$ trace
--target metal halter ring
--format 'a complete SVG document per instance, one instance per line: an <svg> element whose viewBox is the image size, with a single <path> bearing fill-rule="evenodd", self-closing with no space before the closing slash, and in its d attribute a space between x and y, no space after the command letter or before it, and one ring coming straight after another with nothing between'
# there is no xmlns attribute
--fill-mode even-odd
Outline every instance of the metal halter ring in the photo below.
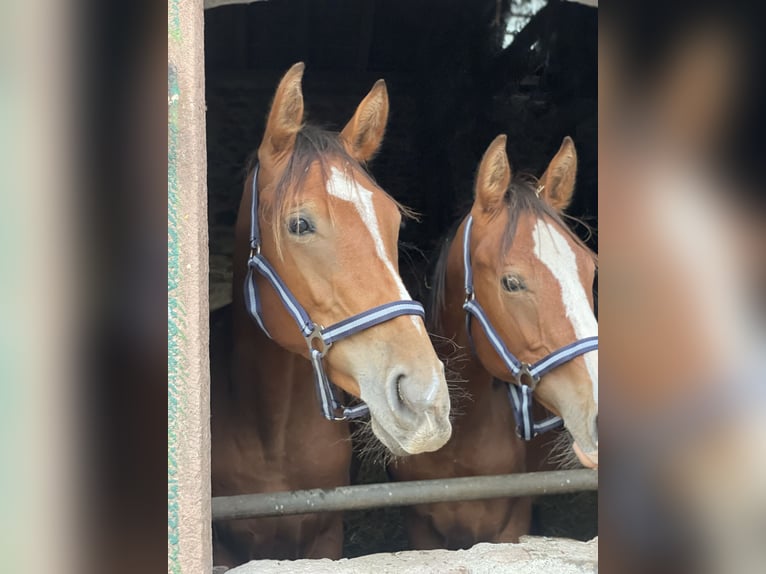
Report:
<svg viewBox="0 0 766 574"><path fill-rule="evenodd" d="M327 343L324 339L321 332L323 327L315 323L313 329L310 334L306 335L305 338L308 346L309 352L315 350L319 351L321 357L324 357L332 345L332 343ZM318 346L313 345L318 341Z"/></svg>
<svg viewBox="0 0 766 574"><path fill-rule="evenodd" d="M465 292L465 298L464 303L470 302L475 300L475 291L466 289Z"/></svg>
<svg viewBox="0 0 766 574"><path fill-rule="evenodd" d="M520 366L519 370L515 376L515 380L518 385L529 387L530 391L534 391L540 380L539 376L532 373L530 364L522 362ZM526 381L522 380L526 375Z"/></svg>
<svg viewBox="0 0 766 574"><path fill-rule="evenodd" d="M345 421L349 418L344 414L344 410L342 406L338 406L333 409L332 418L328 420L337 421Z"/></svg>

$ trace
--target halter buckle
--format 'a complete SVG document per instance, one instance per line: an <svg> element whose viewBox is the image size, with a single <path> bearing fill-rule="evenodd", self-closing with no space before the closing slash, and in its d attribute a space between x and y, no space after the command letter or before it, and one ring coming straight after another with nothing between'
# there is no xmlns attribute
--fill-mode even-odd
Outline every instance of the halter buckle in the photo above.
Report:
<svg viewBox="0 0 766 574"><path fill-rule="evenodd" d="M529 387L530 391L534 391L540 380L539 376L532 373L530 364L522 362L519 370L515 376L515 381L517 385Z"/></svg>
<svg viewBox="0 0 766 574"><path fill-rule="evenodd" d="M324 340L321 332L323 327L317 324L314 324L313 329L310 334L306 335L305 338L308 346L309 352L315 350L319 351L321 357L324 357L332 345L332 342L328 343ZM315 342L318 343L315 347Z"/></svg>
<svg viewBox="0 0 766 574"><path fill-rule="evenodd" d="M464 303L467 303L475 300L475 292L472 290L466 289L465 292L465 298Z"/></svg>
<svg viewBox="0 0 766 574"><path fill-rule="evenodd" d="M256 255L260 255L261 253L261 245L260 243L261 242L257 243L255 247L251 247L249 254L249 259L251 259Z"/></svg>

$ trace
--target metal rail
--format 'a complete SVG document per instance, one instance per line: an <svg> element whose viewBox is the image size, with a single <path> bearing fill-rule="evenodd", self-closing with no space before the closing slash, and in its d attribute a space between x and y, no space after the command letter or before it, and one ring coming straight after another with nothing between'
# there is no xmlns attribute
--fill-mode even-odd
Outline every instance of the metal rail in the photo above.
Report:
<svg viewBox="0 0 766 574"><path fill-rule="evenodd" d="M213 521L222 520L352 510L443 502L448 502L567 493L588 490L598 490L598 472L593 470L582 469L565 471L553 471L519 474L468 477L347 486L330 489L319 489L218 497L212 498L212 517Z"/></svg>

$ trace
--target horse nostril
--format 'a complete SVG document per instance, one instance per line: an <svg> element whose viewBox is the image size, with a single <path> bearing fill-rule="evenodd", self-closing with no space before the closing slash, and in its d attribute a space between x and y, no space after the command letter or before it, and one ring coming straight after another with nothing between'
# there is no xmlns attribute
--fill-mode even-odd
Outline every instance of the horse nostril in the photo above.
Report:
<svg viewBox="0 0 766 574"><path fill-rule="evenodd" d="M416 414L421 414L434 408L439 398L439 381L436 377L432 380L426 381L410 376L406 373L402 373L396 377L394 382L398 406L403 409Z"/></svg>
<svg viewBox="0 0 766 574"><path fill-rule="evenodd" d="M405 374L401 374L396 377L395 384L396 393L398 400L399 406L402 407L407 405L407 401L402 391L402 383L405 378Z"/></svg>

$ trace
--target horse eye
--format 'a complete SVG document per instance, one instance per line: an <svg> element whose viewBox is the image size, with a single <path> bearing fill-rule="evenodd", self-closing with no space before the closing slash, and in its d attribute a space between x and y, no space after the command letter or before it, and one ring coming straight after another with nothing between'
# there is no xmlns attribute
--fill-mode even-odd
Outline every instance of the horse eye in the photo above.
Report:
<svg viewBox="0 0 766 574"><path fill-rule="evenodd" d="M295 217L289 221L288 225L288 229L291 234L296 235L304 235L312 232L313 229L310 223L305 219L301 217Z"/></svg>
<svg viewBox="0 0 766 574"><path fill-rule="evenodd" d="M524 290L525 286L523 282L518 276L507 275L503 276L501 282L503 289L509 292L518 292Z"/></svg>

